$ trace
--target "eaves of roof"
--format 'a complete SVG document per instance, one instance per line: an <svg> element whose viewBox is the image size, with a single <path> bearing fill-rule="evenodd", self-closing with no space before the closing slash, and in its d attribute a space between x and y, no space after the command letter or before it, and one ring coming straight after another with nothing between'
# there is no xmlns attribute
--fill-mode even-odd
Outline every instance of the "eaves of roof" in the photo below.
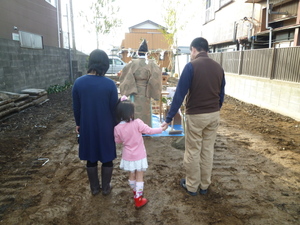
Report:
<svg viewBox="0 0 300 225"><path fill-rule="evenodd" d="M148 23L149 23L162 29L166 29L166 28L150 20L146 20L146 21L140 23L130 27L129 26L129 30L142 25Z"/></svg>

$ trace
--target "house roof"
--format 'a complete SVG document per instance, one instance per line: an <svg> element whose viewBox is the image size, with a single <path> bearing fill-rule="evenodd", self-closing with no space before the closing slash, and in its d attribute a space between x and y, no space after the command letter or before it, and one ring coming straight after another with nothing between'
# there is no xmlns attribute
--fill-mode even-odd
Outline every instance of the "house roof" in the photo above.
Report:
<svg viewBox="0 0 300 225"><path fill-rule="evenodd" d="M154 22L150 20L145 21L130 27L129 29L129 33L125 33L125 39L122 40L121 47L124 51L124 49L128 49L137 50L140 44L142 39L146 39L148 46L149 51L153 51L165 49L170 49L169 45L166 39L161 31L161 29L165 29L165 28Z"/></svg>
<svg viewBox="0 0 300 225"><path fill-rule="evenodd" d="M129 27L129 30L136 29L166 29L166 28L150 20L146 20L146 21L140 23L133 26Z"/></svg>

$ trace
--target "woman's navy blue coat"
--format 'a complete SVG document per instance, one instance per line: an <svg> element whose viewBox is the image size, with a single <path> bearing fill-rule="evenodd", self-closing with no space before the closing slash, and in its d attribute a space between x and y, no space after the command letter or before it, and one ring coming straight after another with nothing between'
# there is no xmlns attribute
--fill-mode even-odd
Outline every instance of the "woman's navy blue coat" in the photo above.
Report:
<svg viewBox="0 0 300 225"><path fill-rule="evenodd" d="M79 158L82 160L88 160L92 162L99 161L103 163L111 161L116 158L116 147L114 139L115 113L115 107L118 100L118 93L117 88L113 80L103 76L89 75L85 75L76 79L72 91L73 105L73 109L76 125L80 126L79 151Z"/></svg>

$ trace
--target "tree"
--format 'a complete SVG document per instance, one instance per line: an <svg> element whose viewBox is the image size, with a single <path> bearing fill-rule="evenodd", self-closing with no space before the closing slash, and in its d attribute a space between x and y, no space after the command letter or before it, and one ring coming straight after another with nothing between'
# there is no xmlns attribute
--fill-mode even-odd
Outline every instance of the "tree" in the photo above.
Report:
<svg viewBox="0 0 300 225"><path fill-rule="evenodd" d="M94 28L93 28L96 33L97 44L97 48L99 48L99 35L105 35L111 33L113 29L114 29L121 26L122 22L121 21L117 16L119 11L119 7L115 4L115 0L94 0L90 6L90 10L86 16L84 12L81 12L81 15L84 15L87 21L87 23L93 25Z"/></svg>
<svg viewBox="0 0 300 225"><path fill-rule="evenodd" d="M185 16L182 12L188 3L189 4L190 0L186 1L176 0L164 0L163 2L164 12L163 19L165 23L165 25L167 29L160 29L163 34L168 43L168 44L175 53L177 51L176 50L178 46L178 32L184 29L187 23L187 19L182 16ZM175 68L175 58L174 53L169 51L168 54L169 54L169 58L173 60L170 61L169 69L170 67L173 75Z"/></svg>

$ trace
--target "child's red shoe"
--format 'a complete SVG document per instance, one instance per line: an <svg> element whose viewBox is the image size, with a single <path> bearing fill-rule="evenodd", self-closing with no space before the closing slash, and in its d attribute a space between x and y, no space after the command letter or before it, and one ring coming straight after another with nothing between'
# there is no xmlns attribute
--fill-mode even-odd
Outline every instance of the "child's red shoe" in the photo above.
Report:
<svg viewBox="0 0 300 225"><path fill-rule="evenodd" d="M135 208L138 209L142 207L148 203L148 200L147 199L142 197L141 195L140 197L136 198L134 198L135 202Z"/></svg>

